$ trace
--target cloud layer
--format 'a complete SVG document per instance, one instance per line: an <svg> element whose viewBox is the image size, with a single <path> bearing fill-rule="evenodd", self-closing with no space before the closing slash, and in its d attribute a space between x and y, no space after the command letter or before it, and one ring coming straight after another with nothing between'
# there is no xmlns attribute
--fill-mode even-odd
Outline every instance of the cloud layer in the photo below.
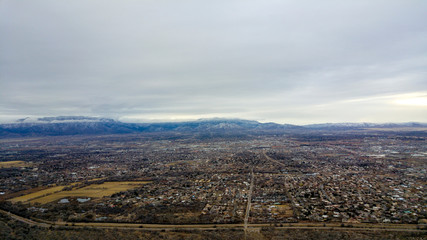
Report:
<svg viewBox="0 0 427 240"><path fill-rule="evenodd" d="M164 1L160 0L134 1L75 1L0 1L0 105L0 115L5 119L27 116L84 115L111 117L129 121L166 120L181 120L205 117L234 117L283 123L301 123L360 121L380 122L427 121L427 75L427 26L427 2L414 0L404 1L246 1Z"/></svg>

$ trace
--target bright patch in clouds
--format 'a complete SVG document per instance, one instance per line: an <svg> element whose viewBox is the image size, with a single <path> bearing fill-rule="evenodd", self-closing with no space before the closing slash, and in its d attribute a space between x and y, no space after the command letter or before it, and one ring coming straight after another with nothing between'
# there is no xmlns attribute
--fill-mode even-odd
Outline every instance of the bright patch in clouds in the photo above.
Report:
<svg viewBox="0 0 427 240"><path fill-rule="evenodd" d="M419 106L427 106L427 94L422 94L424 95L418 94L407 94L409 95L404 95L400 98L395 100L394 103L400 105Z"/></svg>

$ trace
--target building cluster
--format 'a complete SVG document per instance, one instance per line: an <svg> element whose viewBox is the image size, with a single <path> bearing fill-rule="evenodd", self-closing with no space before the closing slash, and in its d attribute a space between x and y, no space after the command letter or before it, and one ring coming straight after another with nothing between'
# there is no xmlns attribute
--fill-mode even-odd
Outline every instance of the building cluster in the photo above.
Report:
<svg viewBox="0 0 427 240"><path fill-rule="evenodd" d="M40 206L23 205L36 217L49 219L56 218L67 221L109 221L155 223L242 223L247 215L250 223L324 222L416 223L427 218L427 193L425 184L427 176L427 147L426 138L380 134L376 135L348 135L339 138L311 136L255 136L250 138L218 139L198 139L193 137L177 136L173 139L160 136L123 135L119 136L25 139L17 141L0 143L0 156L2 161L25 161L31 164L24 167L0 169L0 198L7 199L49 186L67 186L74 182L87 187L89 180L116 181L149 180L150 184L102 198L92 198L87 201L78 201L72 198L67 202L53 202ZM83 196L78 199L90 199Z"/></svg>

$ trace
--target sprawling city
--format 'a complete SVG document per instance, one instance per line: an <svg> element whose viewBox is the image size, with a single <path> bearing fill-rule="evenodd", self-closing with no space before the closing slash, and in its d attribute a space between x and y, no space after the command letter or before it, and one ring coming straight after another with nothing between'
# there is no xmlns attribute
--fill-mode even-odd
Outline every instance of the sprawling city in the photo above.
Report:
<svg viewBox="0 0 427 240"><path fill-rule="evenodd" d="M243 129L246 120L213 120L193 123L211 130L202 130L197 134L188 130L164 132L155 131L129 134L50 136L5 138L0 140L0 192L2 213L15 220L27 219L29 225L70 230L103 227L118 227L142 230L147 234L162 230L182 230L217 231L234 230L238 236L257 238L267 232L284 230L288 228L339 229L358 228L362 230L374 229L378 231L404 230L419 236L426 234L427 214L426 170L427 158L427 127L363 128L299 128L283 130L253 130ZM258 125L257 129L267 124L248 122Z"/></svg>

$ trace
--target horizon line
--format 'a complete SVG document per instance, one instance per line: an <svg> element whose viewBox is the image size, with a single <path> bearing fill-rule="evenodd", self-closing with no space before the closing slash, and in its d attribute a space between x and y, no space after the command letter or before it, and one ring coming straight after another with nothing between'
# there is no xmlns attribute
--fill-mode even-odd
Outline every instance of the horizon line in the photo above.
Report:
<svg viewBox="0 0 427 240"><path fill-rule="evenodd" d="M0 124L39 123L50 123L54 121L58 122L77 121L85 122L94 121L105 119L112 120L117 122L128 123L148 124L153 123L176 123L195 122L199 121L220 120L230 120L253 121L264 124L267 123L272 123L282 125L309 126L310 125L337 124L407 124L411 123L420 124L427 124L427 122L411 121L382 122L370 121L318 121L310 123L299 124L291 123L287 122L283 123L275 121L266 121L254 119L247 118L229 117L218 117L196 118L163 118L155 119L133 118L134 122L127 117L127 121L125 117L111 117L80 115L60 115L58 116L46 116L40 117L38 116L18 118L13 120L9 118L9 121L4 121L0 118ZM81 120L73 119L67 120L53 119L49 121L47 120L40 120L44 118L82 118ZM26 122L27 119L31 119L31 120Z"/></svg>

